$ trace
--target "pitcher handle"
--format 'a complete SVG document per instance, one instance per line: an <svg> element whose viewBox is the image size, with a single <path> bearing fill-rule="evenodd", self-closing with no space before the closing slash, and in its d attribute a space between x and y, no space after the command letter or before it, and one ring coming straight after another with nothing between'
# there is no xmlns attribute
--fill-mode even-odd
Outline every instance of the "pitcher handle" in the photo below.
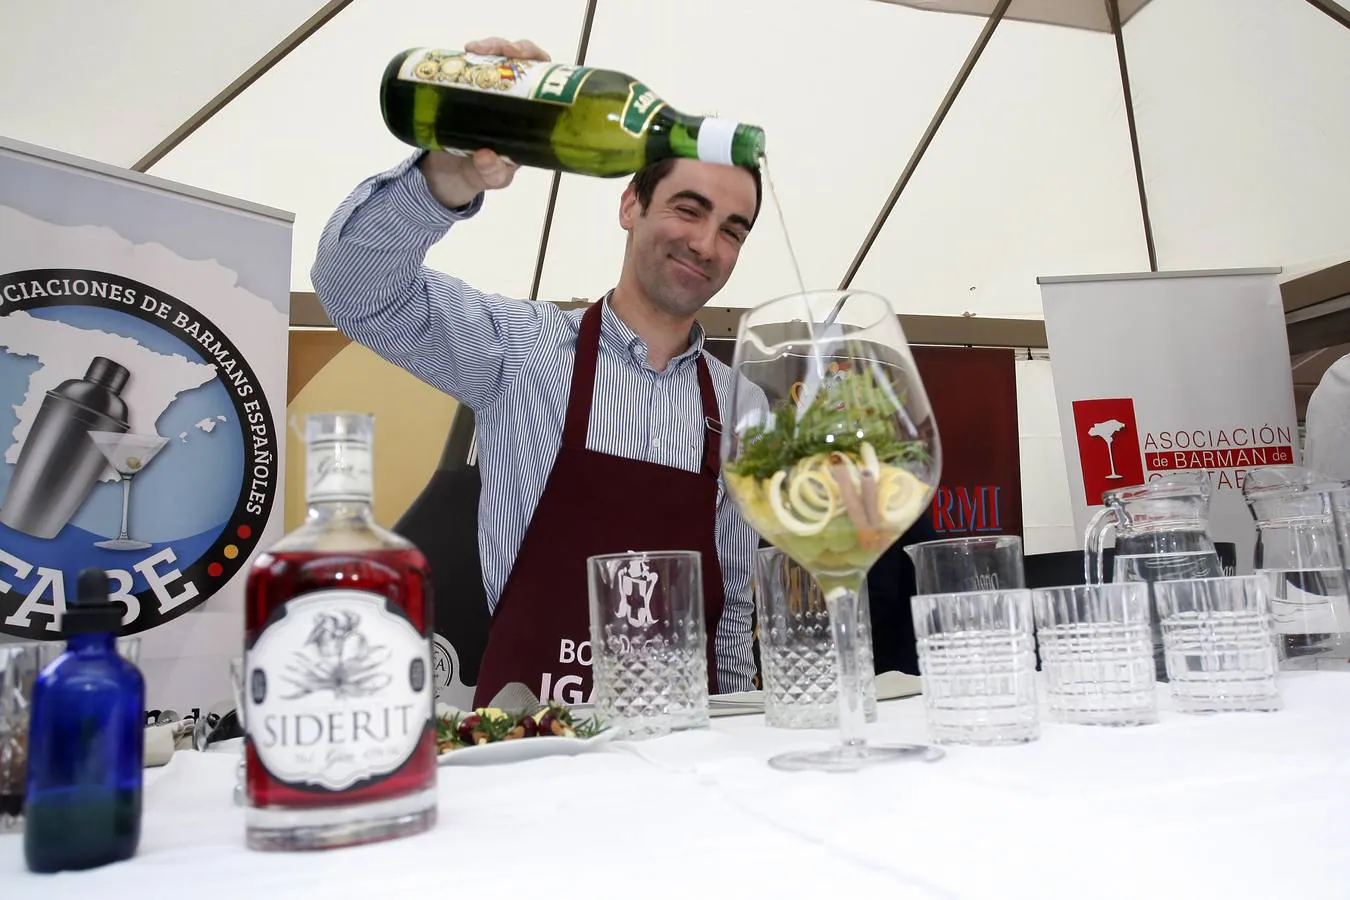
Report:
<svg viewBox="0 0 1350 900"><path fill-rule="evenodd" d="M1085 534L1085 584L1104 583L1103 558L1104 540L1106 531L1114 522L1114 510L1108 506L1099 510L1089 522Z"/></svg>

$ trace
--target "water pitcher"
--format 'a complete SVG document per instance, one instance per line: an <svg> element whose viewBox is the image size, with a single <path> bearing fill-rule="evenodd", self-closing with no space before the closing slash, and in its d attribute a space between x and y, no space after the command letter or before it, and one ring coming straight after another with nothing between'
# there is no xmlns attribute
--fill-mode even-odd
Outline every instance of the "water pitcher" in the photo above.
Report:
<svg viewBox="0 0 1350 900"><path fill-rule="evenodd" d="M1142 485L1119 488L1103 493L1103 507L1090 521L1085 534L1085 572L1087 584L1106 581L1103 564L1104 539L1109 528L1115 531L1114 563L1111 582L1152 582L1224 576L1221 563L1208 529L1211 484L1204 470L1193 472L1176 472ZM1155 666L1159 680L1167 680L1161 630L1154 599L1150 590L1150 614Z"/></svg>
<svg viewBox="0 0 1350 900"><path fill-rule="evenodd" d="M1283 669L1350 668L1350 609L1335 527L1327 491L1340 486L1329 477L1303 467L1290 465L1258 468L1247 474L1242 491L1257 528L1254 569L1270 577L1271 609Z"/></svg>
<svg viewBox="0 0 1350 900"><path fill-rule="evenodd" d="M976 537L936 540L909 545L902 548L914 563L917 591L920 595L977 591L990 591L1025 587L1022 541L1017 535L989 535Z"/></svg>

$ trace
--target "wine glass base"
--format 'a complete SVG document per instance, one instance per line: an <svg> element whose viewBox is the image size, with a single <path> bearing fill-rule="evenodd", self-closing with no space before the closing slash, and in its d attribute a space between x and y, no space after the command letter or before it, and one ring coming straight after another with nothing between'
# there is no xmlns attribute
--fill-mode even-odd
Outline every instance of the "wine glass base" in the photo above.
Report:
<svg viewBox="0 0 1350 900"><path fill-rule="evenodd" d="M152 545L141 541L125 539L114 539L95 542L94 546L102 549L119 550L133 550L148 549Z"/></svg>
<svg viewBox="0 0 1350 900"><path fill-rule="evenodd" d="M946 755L942 749L923 745L897 744L893 745L865 745L857 747L836 746L824 751L797 751L778 755L769 759L769 766L784 771L852 772L882 764L901 761L934 762Z"/></svg>

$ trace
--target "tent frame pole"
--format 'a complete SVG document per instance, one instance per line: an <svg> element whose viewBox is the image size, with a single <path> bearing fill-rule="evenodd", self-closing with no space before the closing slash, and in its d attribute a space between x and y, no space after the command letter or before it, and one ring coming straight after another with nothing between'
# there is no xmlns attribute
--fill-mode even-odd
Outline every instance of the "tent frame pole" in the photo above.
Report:
<svg viewBox="0 0 1350 900"><path fill-rule="evenodd" d="M1000 0L990 15L915 149L840 283L839 290L848 289L902 193L910 181L988 43L1011 4L1011 0Z"/></svg>
<svg viewBox="0 0 1350 900"><path fill-rule="evenodd" d="M1123 36L1118 0L1105 0L1111 30L1115 43L1119 67L1134 170L1138 192L1140 209L1150 269L1154 272L1158 271L1158 263L1148 203L1131 88Z"/></svg>
<svg viewBox="0 0 1350 900"><path fill-rule="evenodd" d="M1344 27L1350 29L1350 11L1339 3L1331 0L1307 0L1312 6L1329 16Z"/></svg>
<svg viewBox="0 0 1350 900"><path fill-rule="evenodd" d="M254 83L350 4L353 0L330 0L282 40L130 167L132 171L144 173L161 160Z"/></svg>
<svg viewBox="0 0 1350 900"><path fill-rule="evenodd" d="M552 176L551 184L545 212L529 299L533 301L538 299L551 231L552 223L554 219L561 178L561 173L555 171ZM575 59L575 65L584 65L587 54L598 2L598 0L587 0L587 6L584 13L583 24Z"/></svg>

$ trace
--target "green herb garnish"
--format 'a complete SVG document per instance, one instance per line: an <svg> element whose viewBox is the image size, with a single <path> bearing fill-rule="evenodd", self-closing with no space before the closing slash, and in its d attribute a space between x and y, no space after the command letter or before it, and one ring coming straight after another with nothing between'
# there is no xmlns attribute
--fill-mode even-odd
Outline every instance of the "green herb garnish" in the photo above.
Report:
<svg viewBox="0 0 1350 900"><path fill-rule="evenodd" d="M896 417L905 402L877 370L877 364L835 364L809 406L801 411L790 396L775 405L770 423L752 426L740 437L741 450L738 458L726 467L735 474L763 480L792 467L797 461L817 454L835 452L858 455L864 442L870 444L880 462L895 465L928 462L928 454L921 441L899 439Z"/></svg>

